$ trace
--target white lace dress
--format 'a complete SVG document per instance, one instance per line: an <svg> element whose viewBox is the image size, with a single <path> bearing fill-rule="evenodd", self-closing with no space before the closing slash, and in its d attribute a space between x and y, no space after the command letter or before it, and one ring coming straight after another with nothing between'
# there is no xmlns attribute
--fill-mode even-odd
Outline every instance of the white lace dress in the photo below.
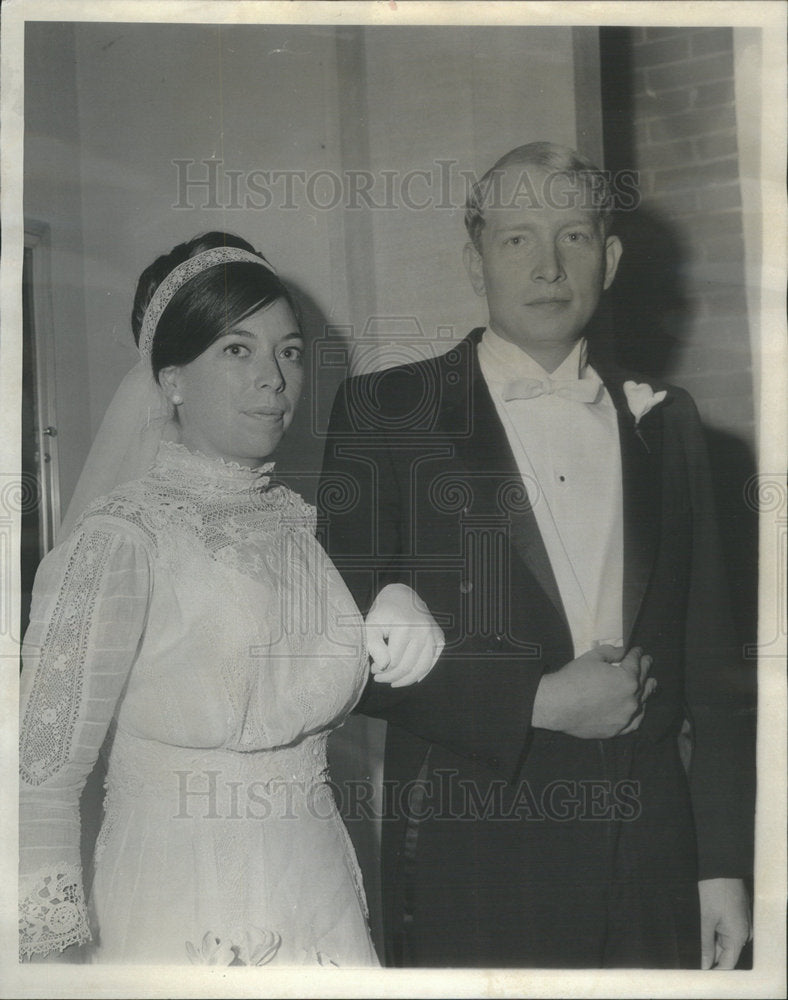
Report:
<svg viewBox="0 0 788 1000"><path fill-rule="evenodd" d="M95 961L234 964L377 964L367 925L364 897L354 852L335 805L326 770L326 735L354 707L366 677L366 660L360 616L343 582L314 537L314 510L283 486L270 486L264 473L204 458L165 441L152 472L92 505L68 540L50 553L39 568L25 647L22 685L20 855L20 954L43 954L92 939L91 956ZM95 853L95 874L89 906L84 901L80 860L79 797L109 730L114 731L109 757L105 811Z"/></svg>

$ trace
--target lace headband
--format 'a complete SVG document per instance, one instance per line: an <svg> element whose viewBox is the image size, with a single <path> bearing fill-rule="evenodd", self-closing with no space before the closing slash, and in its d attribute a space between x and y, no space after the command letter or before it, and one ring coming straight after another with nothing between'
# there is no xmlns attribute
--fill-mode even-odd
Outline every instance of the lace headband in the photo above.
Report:
<svg viewBox="0 0 788 1000"><path fill-rule="evenodd" d="M193 277L205 270L219 264L240 261L254 262L276 275L274 268L262 258L248 251L233 247L219 247L207 250L188 259L174 268L160 284L154 293L143 316L138 345L139 352L143 359L150 360L153 342L158 323L165 309L178 290Z"/></svg>

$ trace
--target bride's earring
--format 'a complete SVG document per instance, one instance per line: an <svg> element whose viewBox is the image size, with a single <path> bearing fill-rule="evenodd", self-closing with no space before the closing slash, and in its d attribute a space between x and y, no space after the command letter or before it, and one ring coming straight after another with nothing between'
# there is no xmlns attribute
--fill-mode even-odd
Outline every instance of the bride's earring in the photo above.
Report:
<svg viewBox="0 0 788 1000"><path fill-rule="evenodd" d="M182 395L177 389L177 369L173 366L169 366L159 372L159 383L170 404L175 407L183 404L184 400Z"/></svg>

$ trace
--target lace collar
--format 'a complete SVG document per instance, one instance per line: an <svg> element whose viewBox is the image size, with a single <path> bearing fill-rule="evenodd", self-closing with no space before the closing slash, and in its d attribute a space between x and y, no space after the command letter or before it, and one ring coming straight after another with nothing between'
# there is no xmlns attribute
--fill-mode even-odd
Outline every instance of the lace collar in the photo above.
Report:
<svg viewBox="0 0 788 1000"><path fill-rule="evenodd" d="M151 472L166 477L174 474L183 476L205 485L220 488L228 492L264 491L270 483L270 474L274 468L274 462L267 462L260 466L252 468L218 458L211 458L199 452L191 451L182 444L162 439L159 446L156 462Z"/></svg>

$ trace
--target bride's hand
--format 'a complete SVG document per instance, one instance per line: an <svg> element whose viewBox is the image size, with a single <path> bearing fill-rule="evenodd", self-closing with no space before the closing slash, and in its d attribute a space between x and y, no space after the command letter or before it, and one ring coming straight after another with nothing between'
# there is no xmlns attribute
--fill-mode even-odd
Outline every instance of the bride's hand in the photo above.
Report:
<svg viewBox="0 0 788 1000"><path fill-rule="evenodd" d="M406 686L423 680L434 666L445 644L444 636L425 603L411 588L403 584L389 584L381 590L366 617L367 646L372 662L371 670L375 681L398 687Z"/></svg>

